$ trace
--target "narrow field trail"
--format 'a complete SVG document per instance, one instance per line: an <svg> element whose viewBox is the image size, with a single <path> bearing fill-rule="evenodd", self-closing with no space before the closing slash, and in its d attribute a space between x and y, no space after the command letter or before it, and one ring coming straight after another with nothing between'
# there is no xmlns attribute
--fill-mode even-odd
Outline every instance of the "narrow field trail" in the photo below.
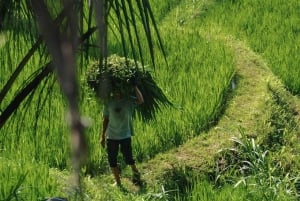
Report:
<svg viewBox="0 0 300 201"><path fill-rule="evenodd" d="M230 37L217 38L224 41L229 48L233 48L235 52L236 68L236 75L232 84L234 89L232 93L232 97L228 100L226 108L223 115L217 124L208 131L189 141L183 145L167 153L158 155L153 159L144 164L139 164L142 168L143 176L147 183L153 184L153 180L155 185L168 182L167 179L172 180L172 172L181 169L202 173L200 171L213 167L216 162L216 154L219 150L231 147L231 137L239 137L241 128L248 135L255 136L259 134L256 131L256 126L266 111L261 110L263 107L270 95L267 88L268 84L273 83L280 86L280 83L268 68L260 56L256 54L248 48L241 42ZM222 34L214 34L220 37Z"/></svg>

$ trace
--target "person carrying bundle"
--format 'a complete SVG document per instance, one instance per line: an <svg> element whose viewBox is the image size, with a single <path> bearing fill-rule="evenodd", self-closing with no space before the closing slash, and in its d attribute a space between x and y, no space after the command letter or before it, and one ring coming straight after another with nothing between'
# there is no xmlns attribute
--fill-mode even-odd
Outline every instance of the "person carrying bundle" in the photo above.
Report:
<svg viewBox="0 0 300 201"><path fill-rule="evenodd" d="M135 164L135 161L133 157L132 151L131 136L133 135L132 124L132 117L135 106L144 102L143 96L136 84L134 81L133 88L135 93L135 97L131 96L127 94L122 94L121 90L117 88L112 91L112 96L104 102L103 117L102 131L100 139L100 143L103 147L107 146L107 151L109 164L117 186L121 186L120 170L117 164L117 159L119 147L127 165L130 165L132 172L132 182L136 185L141 185L140 174Z"/></svg>
<svg viewBox="0 0 300 201"><path fill-rule="evenodd" d="M141 184L140 178L140 174L135 165L135 162L132 155L131 136L133 135L132 124L132 118L138 118L143 122L148 122L156 119L156 112L161 110L161 106L173 106L164 93L154 80L149 69L146 69L140 62L113 54L107 58L107 60L105 64L100 65L98 61L92 62L89 64L86 75L87 84L99 100L104 103L102 132L100 135L100 142L103 147L107 146L109 164L117 185L121 186L120 174L120 170L117 165L117 157L119 148L120 148L126 163L131 166L133 173L133 183L137 184ZM138 107L134 107L140 104L142 104Z"/></svg>

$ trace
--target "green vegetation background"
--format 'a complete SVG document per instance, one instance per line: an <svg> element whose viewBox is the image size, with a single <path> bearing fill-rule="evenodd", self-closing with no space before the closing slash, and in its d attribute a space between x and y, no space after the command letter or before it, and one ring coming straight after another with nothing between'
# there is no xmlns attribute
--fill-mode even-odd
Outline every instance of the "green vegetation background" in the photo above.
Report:
<svg viewBox="0 0 300 201"><path fill-rule="evenodd" d="M300 3L296 0L292 0L284 3L280 0L210 0L196 0L192 1L184 0L160 1L151 1L155 13L166 50L168 67L161 55L157 55L158 66L153 74L157 82L176 107L172 108L166 108L158 112L158 120L145 124L138 120L135 123L136 135L133 142L134 152L138 163L145 163L159 154L166 152L183 144L215 124L222 114L230 89L235 70L234 52L213 34L210 30L221 30L222 34L229 35L248 44L250 48L265 59L274 74L279 77L287 88L294 94L300 94L299 46L300 38L299 34L300 28ZM28 98L18 111L1 130L0 141L0 200L38 200L55 195L66 195L65 189L61 189L62 183L67 183L65 176L70 169L68 128L66 124L65 102L55 81L56 77L52 76L41 85L34 96ZM96 58L92 51L86 60L79 62L82 67L80 73L81 98L80 102L82 114L87 117L90 125L85 132L89 142L90 154L82 174L87 178L91 177L96 179L101 175L110 175L105 152L99 145L99 136L101 129L101 119L102 106L95 98L85 82L85 67ZM5 84L6 78L2 75L10 74L28 49L28 37L21 32L17 34L7 29L3 34L0 47L1 67L0 88ZM125 198L135 200L188 200L189 191L184 195L165 197L170 189L162 192L159 185L154 189L160 192L153 196L156 192L146 192L140 195L123 195L118 192L108 192L95 188L86 190L86 200L96 200L100 199L121 200ZM210 182L199 183L196 179L194 188L189 190L195 197L189 200L197 200L197 193L202 196L200 200L210 200L211 196L215 196L214 200L227 200L233 189L231 185L223 187L220 191L212 188ZM29 63L23 78L17 80L20 85L27 80L23 80L36 70L30 67L40 64L41 60L37 55ZM243 196L248 196L242 188L234 191L232 200L238 200ZM110 53L121 53L118 43L110 42ZM20 86L15 87L1 106L2 109L14 95ZM113 194L106 197L99 196L104 193ZM256 196L248 200L257 200ZM219 197L214 194L219 191Z"/></svg>

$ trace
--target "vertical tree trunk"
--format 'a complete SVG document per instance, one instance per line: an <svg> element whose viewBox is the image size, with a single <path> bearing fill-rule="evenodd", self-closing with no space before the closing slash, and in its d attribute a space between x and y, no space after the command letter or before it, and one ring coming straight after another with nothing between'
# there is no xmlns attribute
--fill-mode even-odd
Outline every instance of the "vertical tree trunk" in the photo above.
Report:
<svg viewBox="0 0 300 201"><path fill-rule="evenodd" d="M78 30L77 13L75 3L73 0L63 0L63 4L67 19L67 30L62 34L59 29L53 21L45 3L43 0L31 0L31 5L40 29L41 34L44 39L52 58L53 62L61 88L68 102L68 119L70 124L71 132L72 160L73 164L74 176L72 181L72 185L75 191L81 193L80 176L80 170L86 151L86 143L83 131L84 131L80 118L78 106L78 86L76 76L76 68L75 53L78 41Z"/></svg>

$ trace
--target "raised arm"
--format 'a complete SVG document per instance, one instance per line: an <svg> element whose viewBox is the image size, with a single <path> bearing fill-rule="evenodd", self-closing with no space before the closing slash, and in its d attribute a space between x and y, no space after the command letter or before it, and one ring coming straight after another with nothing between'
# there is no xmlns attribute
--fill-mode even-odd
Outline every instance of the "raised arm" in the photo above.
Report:
<svg viewBox="0 0 300 201"><path fill-rule="evenodd" d="M137 100L136 101L137 104L141 104L144 103L144 99L142 94L136 85L135 87L134 85L134 88Z"/></svg>

